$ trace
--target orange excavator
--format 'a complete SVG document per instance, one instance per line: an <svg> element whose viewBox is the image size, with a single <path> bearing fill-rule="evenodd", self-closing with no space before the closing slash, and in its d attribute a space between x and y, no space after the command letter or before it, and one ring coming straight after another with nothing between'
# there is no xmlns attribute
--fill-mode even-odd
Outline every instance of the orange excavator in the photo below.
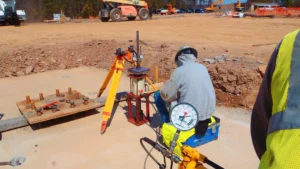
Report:
<svg viewBox="0 0 300 169"><path fill-rule="evenodd" d="M216 5L219 1L220 4L219 9L221 9L222 3L223 0L216 0L216 1L212 3L210 7L206 8L205 9L206 12L214 12L215 8L214 5L215 7L215 3Z"/></svg>
<svg viewBox="0 0 300 169"><path fill-rule="evenodd" d="M176 14L176 8L173 8L172 4L170 3L169 2L166 6L166 9L161 11L160 14L163 15L169 15Z"/></svg>

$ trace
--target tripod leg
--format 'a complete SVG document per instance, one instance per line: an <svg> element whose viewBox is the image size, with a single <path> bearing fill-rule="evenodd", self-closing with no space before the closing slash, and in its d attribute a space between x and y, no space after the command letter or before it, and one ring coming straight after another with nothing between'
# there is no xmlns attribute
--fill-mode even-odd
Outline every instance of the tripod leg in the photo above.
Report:
<svg viewBox="0 0 300 169"><path fill-rule="evenodd" d="M149 76L146 76L146 80L151 86L156 92L157 90L157 88L156 88L148 77Z"/></svg>
<svg viewBox="0 0 300 169"><path fill-rule="evenodd" d="M124 60L118 60L116 63L116 67L115 67L112 79L112 81L107 98L102 116L102 122L101 131L102 135L105 131L107 126L107 123L111 116L111 112L113 108L114 103L116 96L117 91L119 86L121 76L123 69L122 71L124 64Z"/></svg>
<svg viewBox="0 0 300 169"><path fill-rule="evenodd" d="M102 85L100 89L97 97L99 98L102 94L106 88L109 82L110 81L115 69L116 63L118 59L116 58L113 63L105 79L105 80Z"/></svg>

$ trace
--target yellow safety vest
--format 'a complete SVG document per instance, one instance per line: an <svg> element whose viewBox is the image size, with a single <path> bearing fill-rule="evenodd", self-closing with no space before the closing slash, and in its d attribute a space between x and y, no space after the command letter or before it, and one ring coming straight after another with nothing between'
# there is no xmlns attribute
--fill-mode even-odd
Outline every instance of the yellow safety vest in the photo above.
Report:
<svg viewBox="0 0 300 169"><path fill-rule="evenodd" d="M299 30L295 31L290 33L285 36L280 46L276 61L276 66L272 76L271 87L271 94L273 103L272 106L272 115L269 121L268 132L266 143L266 151L263 155L258 169L300 169L300 35Z"/></svg>
<svg viewBox="0 0 300 169"><path fill-rule="evenodd" d="M177 129L171 124L165 123L164 123L162 127L161 133L162 131L163 142L169 147L171 142L173 139ZM180 157L182 157L181 151L182 143L186 142L186 140L195 134L195 130L194 128L188 131L181 131L179 135L179 137L177 141L176 147L174 148L173 153L179 156ZM209 123L209 127L210 126L216 122L215 118L212 115L211 117L211 123Z"/></svg>

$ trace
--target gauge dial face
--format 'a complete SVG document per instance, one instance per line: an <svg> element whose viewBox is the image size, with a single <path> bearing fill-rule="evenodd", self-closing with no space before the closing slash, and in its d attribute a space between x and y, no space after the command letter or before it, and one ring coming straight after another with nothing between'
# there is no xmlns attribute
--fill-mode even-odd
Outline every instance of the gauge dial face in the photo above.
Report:
<svg viewBox="0 0 300 169"><path fill-rule="evenodd" d="M190 130L196 126L198 122L198 117L196 109L191 105L187 103L182 103L178 104L173 108L171 112L170 117L172 123L178 130L182 131L186 131Z"/></svg>

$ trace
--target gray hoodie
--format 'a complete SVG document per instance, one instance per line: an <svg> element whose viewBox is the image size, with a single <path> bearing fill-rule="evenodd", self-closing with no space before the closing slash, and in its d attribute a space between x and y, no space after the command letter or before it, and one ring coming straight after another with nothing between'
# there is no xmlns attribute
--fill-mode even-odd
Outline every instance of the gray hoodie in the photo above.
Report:
<svg viewBox="0 0 300 169"><path fill-rule="evenodd" d="M163 86L160 92L163 100L169 103L176 101L179 103L183 102L188 103L194 106L198 113L199 121L201 121L210 118L211 114L215 111L216 97L213 85L210 76L206 67L201 64L197 63L196 58L191 54L183 54L178 57L178 61L175 63L178 67L172 73L170 79Z"/></svg>

